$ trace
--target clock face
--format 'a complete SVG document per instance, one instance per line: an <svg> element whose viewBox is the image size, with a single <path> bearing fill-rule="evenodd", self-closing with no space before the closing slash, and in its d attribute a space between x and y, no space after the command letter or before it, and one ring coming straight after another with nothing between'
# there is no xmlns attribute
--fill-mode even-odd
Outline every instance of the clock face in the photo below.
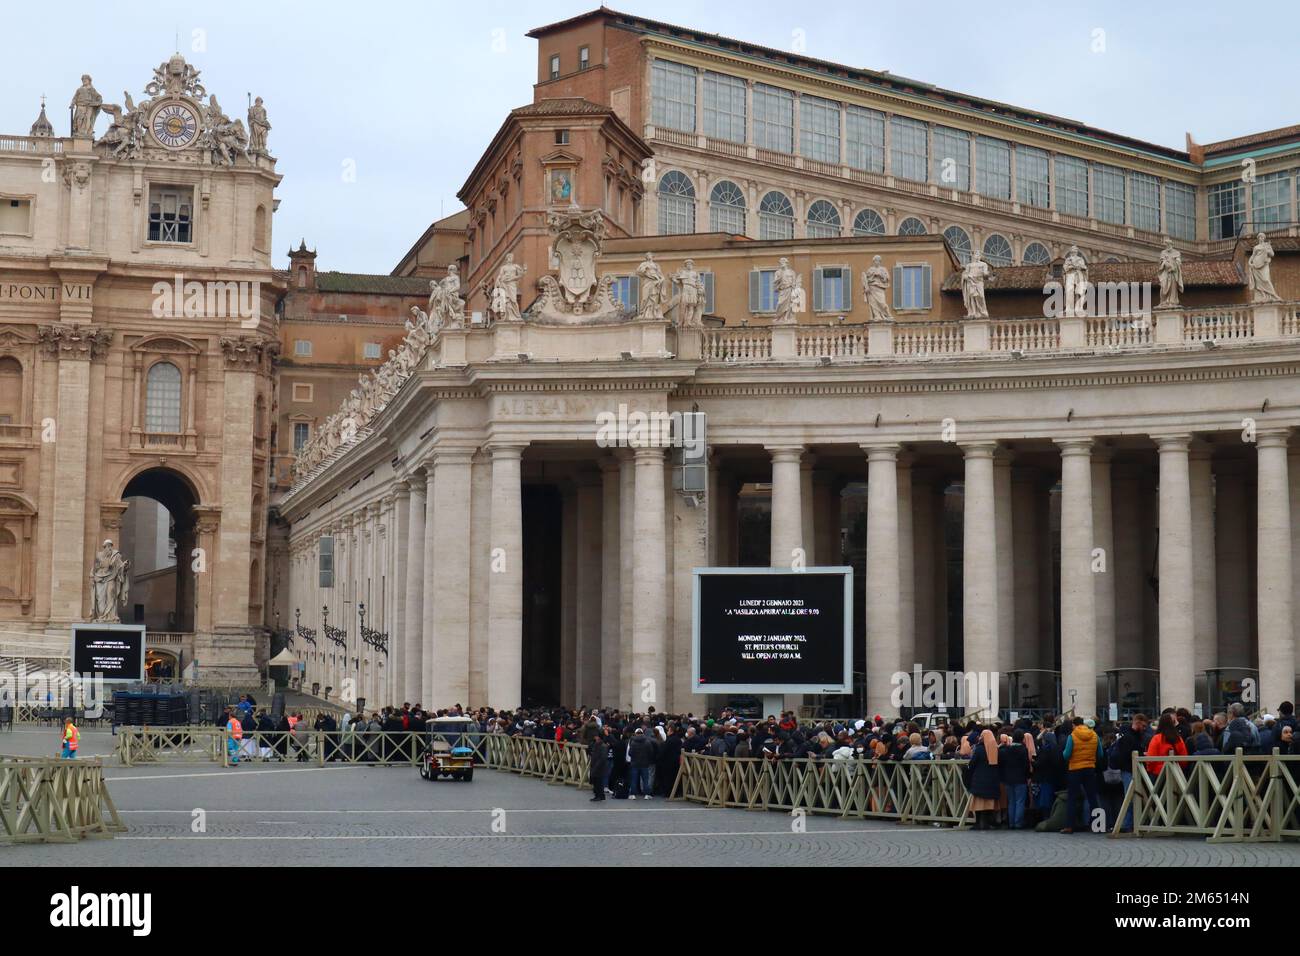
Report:
<svg viewBox="0 0 1300 956"><path fill-rule="evenodd" d="M194 142L199 133L199 119L197 113L185 103L166 103L154 113L150 124L154 137L165 147L171 149L180 149L188 146Z"/></svg>

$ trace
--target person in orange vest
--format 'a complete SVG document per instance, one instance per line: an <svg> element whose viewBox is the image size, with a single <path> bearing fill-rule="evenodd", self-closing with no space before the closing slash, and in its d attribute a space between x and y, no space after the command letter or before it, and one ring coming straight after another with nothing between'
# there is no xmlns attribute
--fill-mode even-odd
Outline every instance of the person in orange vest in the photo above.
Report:
<svg viewBox="0 0 1300 956"><path fill-rule="evenodd" d="M74 725L71 717L66 717L62 743L62 759L75 759L79 745L79 731Z"/></svg>
<svg viewBox="0 0 1300 956"><path fill-rule="evenodd" d="M233 708L227 706L226 713L227 748L229 761L233 764L239 764L239 751L242 743L243 729L239 716L235 714Z"/></svg>

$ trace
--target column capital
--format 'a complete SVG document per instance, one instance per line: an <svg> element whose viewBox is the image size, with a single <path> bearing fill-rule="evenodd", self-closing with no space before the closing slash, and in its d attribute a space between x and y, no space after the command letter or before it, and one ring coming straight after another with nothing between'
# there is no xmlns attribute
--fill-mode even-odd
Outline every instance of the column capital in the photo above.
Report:
<svg viewBox="0 0 1300 956"><path fill-rule="evenodd" d="M1160 453L1178 453L1185 454L1189 451L1193 437L1190 433L1182 433L1166 435L1154 435L1150 437L1155 442Z"/></svg>
<svg viewBox="0 0 1300 956"><path fill-rule="evenodd" d="M804 445L779 445L777 446L765 446L765 450L770 454L773 462L799 462L804 454Z"/></svg>
<svg viewBox="0 0 1300 956"><path fill-rule="evenodd" d="M982 442L962 443L960 446L963 452L963 457L967 459L992 459L999 448L997 441L984 441Z"/></svg>
<svg viewBox="0 0 1300 956"><path fill-rule="evenodd" d="M446 464L459 464L470 465L476 452L476 448L466 447L435 447L430 453L426 461L426 468L430 465L434 467Z"/></svg>
<svg viewBox="0 0 1300 956"><path fill-rule="evenodd" d="M648 446L634 448L633 457L637 464L648 463L662 463L664 459L664 449L660 447Z"/></svg>
<svg viewBox="0 0 1300 956"><path fill-rule="evenodd" d="M502 460L520 460L526 445L521 443L489 443L486 447L493 461Z"/></svg>
<svg viewBox="0 0 1300 956"><path fill-rule="evenodd" d="M859 446L866 453L868 461L885 461L898 462L900 454L900 445L894 441L889 443L863 443Z"/></svg>
<svg viewBox="0 0 1300 956"><path fill-rule="evenodd" d="M1091 457L1094 449L1094 442L1092 438L1053 439L1062 457L1073 456L1086 456Z"/></svg>
<svg viewBox="0 0 1300 956"><path fill-rule="evenodd" d="M1093 442L1092 451L1092 461L1096 463L1109 464L1114 460L1115 450L1114 446L1107 442L1101 441Z"/></svg>
<svg viewBox="0 0 1300 956"><path fill-rule="evenodd" d="M409 488L411 494L422 495L426 493L428 479L428 475L424 471L416 470L411 473L407 478L405 483Z"/></svg>
<svg viewBox="0 0 1300 956"><path fill-rule="evenodd" d="M411 492L408 482L403 481L398 483L394 489L393 496L395 500L409 499Z"/></svg>
<svg viewBox="0 0 1300 956"><path fill-rule="evenodd" d="M1256 433L1256 443L1258 447L1287 447L1292 429L1288 427L1275 428L1259 429Z"/></svg>

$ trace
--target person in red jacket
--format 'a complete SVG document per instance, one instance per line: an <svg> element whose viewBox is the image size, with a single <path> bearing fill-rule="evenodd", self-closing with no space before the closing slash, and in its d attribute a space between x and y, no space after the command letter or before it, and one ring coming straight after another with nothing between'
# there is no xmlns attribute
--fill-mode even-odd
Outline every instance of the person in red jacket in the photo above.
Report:
<svg viewBox="0 0 1300 956"><path fill-rule="evenodd" d="M1187 756L1187 749L1178 728L1175 716L1171 713L1164 713L1160 717L1156 734L1152 738L1146 751L1146 756L1161 757L1172 755ZM1165 766L1165 762L1156 764L1155 775L1158 776ZM1186 769L1186 762L1178 761L1180 768Z"/></svg>

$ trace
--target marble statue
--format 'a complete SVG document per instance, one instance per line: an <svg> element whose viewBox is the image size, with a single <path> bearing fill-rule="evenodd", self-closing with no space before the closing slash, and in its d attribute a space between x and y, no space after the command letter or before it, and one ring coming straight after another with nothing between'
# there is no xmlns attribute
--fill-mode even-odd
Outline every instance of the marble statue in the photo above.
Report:
<svg viewBox="0 0 1300 956"><path fill-rule="evenodd" d="M1063 281L1065 300L1065 316L1084 316L1088 314L1088 298L1089 292L1088 265L1077 245L1071 245L1063 262Z"/></svg>
<svg viewBox="0 0 1300 956"><path fill-rule="evenodd" d="M869 322L892 321L894 317L889 304L888 290L891 280L889 271L882 263L882 257L878 255L873 257L872 266L862 274L862 292L869 309Z"/></svg>
<svg viewBox="0 0 1300 956"><path fill-rule="evenodd" d="M465 302L460 296L460 279L458 267L454 263L448 265L447 274L442 280L431 280L428 304L428 314L434 330L445 328L453 329L462 328Z"/></svg>
<svg viewBox="0 0 1300 956"><path fill-rule="evenodd" d="M92 85L91 75L82 75L80 85L69 104L72 111L72 137L93 138L95 124L102 105L102 98Z"/></svg>
<svg viewBox="0 0 1300 956"><path fill-rule="evenodd" d="M792 324L796 322L795 313L800 311L803 290L801 276L790 267L787 258L781 257L773 277L772 288L776 300L773 324Z"/></svg>
<svg viewBox="0 0 1300 956"><path fill-rule="evenodd" d="M1260 231L1257 236L1257 241L1250 254L1248 261L1248 281L1252 303L1268 303L1280 301L1271 279L1271 262L1274 257L1274 250L1265 233Z"/></svg>
<svg viewBox="0 0 1300 956"><path fill-rule="evenodd" d="M687 259L680 270L673 274L672 279L678 283L680 287L678 306L678 325L683 328L698 328L703 326L703 312L705 305L706 293L703 277L695 268L693 260Z"/></svg>
<svg viewBox="0 0 1300 956"><path fill-rule="evenodd" d="M248 152L266 154L266 146L267 134L271 128L263 102L262 97L256 97L254 103L248 108Z"/></svg>
<svg viewBox="0 0 1300 956"><path fill-rule="evenodd" d="M988 264L983 260L979 251L972 251L970 261L963 267L961 280L963 301L967 318L989 318L985 296L985 283L992 273Z"/></svg>
<svg viewBox="0 0 1300 956"><path fill-rule="evenodd" d="M504 262L497 271L491 290L490 299L490 310L499 321L519 321L521 317L518 301L518 285L527 270L527 266L516 264L512 253L507 253Z"/></svg>
<svg viewBox="0 0 1300 956"><path fill-rule="evenodd" d="M91 574L92 596L92 621L115 623L120 622L120 608L127 604L129 589L129 563L114 546L112 540L105 540L94 560Z"/></svg>
<svg viewBox="0 0 1300 956"><path fill-rule="evenodd" d="M1171 238L1166 237L1164 247L1160 255L1157 273L1160 289L1160 299L1158 308L1176 308L1180 303L1179 295L1184 291L1184 284L1181 254L1174 246Z"/></svg>
<svg viewBox="0 0 1300 956"><path fill-rule="evenodd" d="M637 268L636 273L640 278L640 287L641 299L637 314L639 318L658 320L664 319L665 293L665 277L658 263L654 260L653 253L647 252L643 261Z"/></svg>

